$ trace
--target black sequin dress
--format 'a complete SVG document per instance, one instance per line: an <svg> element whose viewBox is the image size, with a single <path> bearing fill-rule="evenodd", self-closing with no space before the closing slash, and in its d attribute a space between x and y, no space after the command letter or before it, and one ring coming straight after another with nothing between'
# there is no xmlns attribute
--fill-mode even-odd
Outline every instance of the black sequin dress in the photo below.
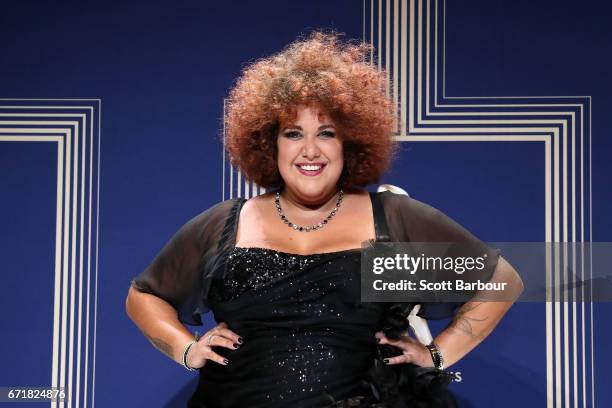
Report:
<svg viewBox="0 0 612 408"><path fill-rule="evenodd" d="M365 303L360 302L360 248L309 255L297 255L264 248L242 248L234 246L237 221L244 199L233 199L219 204L186 223L167 244L147 269L131 282L137 289L164 298L177 309L181 322L201 325L201 314L211 309L217 322L225 321L232 330L244 338L244 344L236 351L216 346L215 351L231 362L226 366L211 362L201 369L199 384L189 403L191 408L260 407L365 407L375 408L418 407L453 407L455 402L446 388L450 379L439 372L411 365L385 366L380 358L399 354L399 350L377 344L373 333L383 329L389 337L406 329L406 317L413 304ZM387 192L371 194L377 241L473 241L491 253L489 268L494 271L498 254L445 215L429 206L411 198ZM423 304L419 315L431 319L451 316L460 304Z"/></svg>

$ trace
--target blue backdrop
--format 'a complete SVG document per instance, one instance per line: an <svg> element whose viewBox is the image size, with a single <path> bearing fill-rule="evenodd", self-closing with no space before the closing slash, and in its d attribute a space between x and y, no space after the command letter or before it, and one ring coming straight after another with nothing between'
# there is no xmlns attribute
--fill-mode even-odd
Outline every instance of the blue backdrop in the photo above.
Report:
<svg viewBox="0 0 612 408"><path fill-rule="evenodd" d="M563 208L578 211L578 231L585 231L585 240L612 241L610 163L612 125L607 121L612 105L612 54L608 4L597 1L423 0L307 1L254 2L52 2L34 1L2 2L0 14L0 162L1 280L3 288L0 386L48 385L63 378L79 391L66 406L132 407L183 406L196 385L196 377L155 350L126 316L124 304L130 280L144 268L182 223L230 194L229 170L223 160L221 141L223 100L245 63L277 51L301 34L315 28L335 28L350 37L371 39L381 51L381 64L401 62L402 44L415 44L415 73L397 71L399 100L406 89L406 132L400 131L403 152L384 181L402 186L416 198L442 210L485 241L542 241L547 239L545 215L550 208L552 238L563 239ZM464 407L612 406L606 370L611 361L610 304L595 304L578 317L578 338L563 338L563 317L560 328L547 321L545 304L516 304L488 340L450 370L461 372L461 380L451 385ZM545 177L560 163L560 180L572 178L561 169L571 156L579 163L574 190ZM560 341L561 349L548 351L547 333ZM528 139L550 140L552 163L545 162L546 143ZM570 207L562 192L585 199ZM555 194L559 194L560 214L554 213ZM448 322L432 322L436 331ZM528 123L536 112L541 122ZM466 142L470 135L486 138Z"/></svg>

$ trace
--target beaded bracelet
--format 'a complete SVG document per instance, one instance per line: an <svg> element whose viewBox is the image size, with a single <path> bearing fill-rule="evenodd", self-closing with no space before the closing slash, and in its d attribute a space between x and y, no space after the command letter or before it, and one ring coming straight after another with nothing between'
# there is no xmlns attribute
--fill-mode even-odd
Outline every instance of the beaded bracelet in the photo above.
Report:
<svg viewBox="0 0 612 408"><path fill-rule="evenodd" d="M189 342L185 348L184 352L183 353L182 364L187 370L192 371L197 371L197 369L192 367L188 366L187 361L187 355L192 345L193 347L193 345L198 342L195 340L190 342Z"/></svg>

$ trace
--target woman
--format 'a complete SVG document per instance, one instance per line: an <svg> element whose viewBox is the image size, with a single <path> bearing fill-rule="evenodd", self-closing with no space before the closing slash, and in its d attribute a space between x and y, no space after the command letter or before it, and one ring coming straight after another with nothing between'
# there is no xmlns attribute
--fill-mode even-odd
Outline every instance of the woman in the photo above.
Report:
<svg viewBox="0 0 612 408"><path fill-rule="evenodd" d="M251 199L233 199L219 203L186 223L172 238L144 272L134 279L127 298L127 313L157 348L190 370L200 369L200 383L190 402L190 407L349 407L453 406L452 397L444 390L449 380L438 368L451 366L482 341L493 329L513 302L466 302L455 314L451 304L423 305L419 314L426 318L455 316L451 324L427 347L405 334L406 318L414 304L360 303L360 260L362 243L370 241L409 241L470 242L490 254L488 268L520 292L521 280L509 264L467 231L436 209L406 196L389 193L368 193L363 187L378 180L387 167L396 148L391 138L394 110L385 93L385 75L363 61L369 46L341 43L336 36L315 32L306 40L297 41L278 54L250 65L231 91L228 108L226 145L232 161L250 180L273 191ZM201 314L211 309L218 324L197 340L182 323L201 324Z"/></svg>

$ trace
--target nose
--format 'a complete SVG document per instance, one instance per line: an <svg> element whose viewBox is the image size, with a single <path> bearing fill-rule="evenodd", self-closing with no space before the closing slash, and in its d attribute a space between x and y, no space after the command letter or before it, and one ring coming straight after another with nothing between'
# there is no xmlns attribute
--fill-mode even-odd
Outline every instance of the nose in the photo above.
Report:
<svg viewBox="0 0 612 408"><path fill-rule="evenodd" d="M318 146L316 142L316 138L310 137L304 137L304 145L302 149L302 157L307 159L312 160L320 156L320 151Z"/></svg>

